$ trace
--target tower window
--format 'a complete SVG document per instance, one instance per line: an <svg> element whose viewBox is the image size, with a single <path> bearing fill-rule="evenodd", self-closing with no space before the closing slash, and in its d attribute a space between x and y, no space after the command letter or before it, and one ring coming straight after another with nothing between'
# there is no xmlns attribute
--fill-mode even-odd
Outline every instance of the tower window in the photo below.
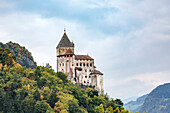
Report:
<svg viewBox="0 0 170 113"><path fill-rule="evenodd" d="M92 63L90 63L91 68L92 67Z"/></svg>
<svg viewBox="0 0 170 113"><path fill-rule="evenodd" d="M78 63L76 63L76 66L78 66Z"/></svg>
<svg viewBox="0 0 170 113"><path fill-rule="evenodd" d="M87 72L86 68L85 71L86 72Z"/></svg>
<svg viewBox="0 0 170 113"><path fill-rule="evenodd" d="M91 78L91 76L88 77Z"/></svg>
<svg viewBox="0 0 170 113"><path fill-rule="evenodd" d="M88 62L87 64L87 68L89 66Z"/></svg>
<svg viewBox="0 0 170 113"><path fill-rule="evenodd" d="M86 83L86 81L83 82Z"/></svg>
<svg viewBox="0 0 170 113"><path fill-rule="evenodd" d="M87 78L87 76L84 77Z"/></svg>
<svg viewBox="0 0 170 113"><path fill-rule="evenodd" d="M83 66L85 66L85 63L83 63Z"/></svg>
<svg viewBox="0 0 170 113"><path fill-rule="evenodd" d="M82 66L82 63L80 63L80 66Z"/></svg>
<svg viewBox="0 0 170 113"><path fill-rule="evenodd" d="M64 67L64 62L63 65Z"/></svg>

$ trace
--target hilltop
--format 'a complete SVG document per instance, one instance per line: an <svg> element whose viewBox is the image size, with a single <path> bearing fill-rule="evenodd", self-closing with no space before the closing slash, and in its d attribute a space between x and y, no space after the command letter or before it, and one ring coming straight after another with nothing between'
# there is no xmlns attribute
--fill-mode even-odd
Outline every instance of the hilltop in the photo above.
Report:
<svg viewBox="0 0 170 113"><path fill-rule="evenodd" d="M19 49L20 52L17 52L14 54L15 51L8 49L13 48L17 50L17 48L12 46L14 44L10 42L8 48L0 48L0 65L1 63L0 72L0 112L11 113L19 112L30 113L30 112L35 113L88 113L86 112L93 113L100 113L105 111L108 113L128 113L128 110L124 110L122 101L119 99L109 99L107 95L99 95L97 91L91 88L87 88L86 90L82 89L70 82L67 78L67 73L63 73L61 72L57 73L51 69L46 67L38 66L33 69L24 67L14 61L21 61L16 59L15 55L18 53L22 53L23 51ZM21 56L29 55L27 57L33 60L30 55L28 51Z"/></svg>
<svg viewBox="0 0 170 113"><path fill-rule="evenodd" d="M30 54L32 53L27 50L29 49L25 49L27 48L21 46L17 43L14 43L10 41L11 42L9 42L5 44L4 45L1 41L0 43L0 47L4 49L7 48L9 48L14 56L16 57L15 60L15 61L21 65L22 66L26 66L28 68L35 68L37 65L33 58L32 54Z"/></svg>

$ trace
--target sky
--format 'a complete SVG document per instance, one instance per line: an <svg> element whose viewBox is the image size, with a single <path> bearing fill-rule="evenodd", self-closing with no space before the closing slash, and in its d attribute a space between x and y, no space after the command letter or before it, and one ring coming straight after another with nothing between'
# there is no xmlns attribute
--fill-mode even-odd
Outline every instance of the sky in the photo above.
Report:
<svg viewBox="0 0 170 113"><path fill-rule="evenodd" d="M11 41L18 43L22 46L25 46L32 54L38 65L44 65L49 62L56 71L56 47L60 40L64 32L64 28L66 28L66 32L70 40L75 43L75 54L87 54L94 58L97 69L104 73L104 91L112 98L119 98L123 100L128 98L141 96L150 92L159 85L165 83L170 82L170 22L169 24L170 16L170 0L0 0L0 41L4 43Z"/></svg>

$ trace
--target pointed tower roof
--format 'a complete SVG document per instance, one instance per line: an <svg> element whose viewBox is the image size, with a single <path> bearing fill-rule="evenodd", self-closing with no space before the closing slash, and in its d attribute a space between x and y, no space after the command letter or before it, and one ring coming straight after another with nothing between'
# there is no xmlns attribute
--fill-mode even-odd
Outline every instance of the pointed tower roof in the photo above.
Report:
<svg viewBox="0 0 170 113"><path fill-rule="evenodd" d="M66 33L66 30L64 30L64 33L57 47L57 48L62 47L74 47L74 46L70 41Z"/></svg>

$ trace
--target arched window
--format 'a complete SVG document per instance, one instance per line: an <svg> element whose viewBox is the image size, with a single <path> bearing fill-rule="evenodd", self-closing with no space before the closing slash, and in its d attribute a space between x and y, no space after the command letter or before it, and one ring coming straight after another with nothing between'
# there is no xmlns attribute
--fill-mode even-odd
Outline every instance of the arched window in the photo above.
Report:
<svg viewBox="0 0 170 113"><path fill-rule="evenodd" d="M92 67L92 63L90 63L91 68Z"/></svg>

